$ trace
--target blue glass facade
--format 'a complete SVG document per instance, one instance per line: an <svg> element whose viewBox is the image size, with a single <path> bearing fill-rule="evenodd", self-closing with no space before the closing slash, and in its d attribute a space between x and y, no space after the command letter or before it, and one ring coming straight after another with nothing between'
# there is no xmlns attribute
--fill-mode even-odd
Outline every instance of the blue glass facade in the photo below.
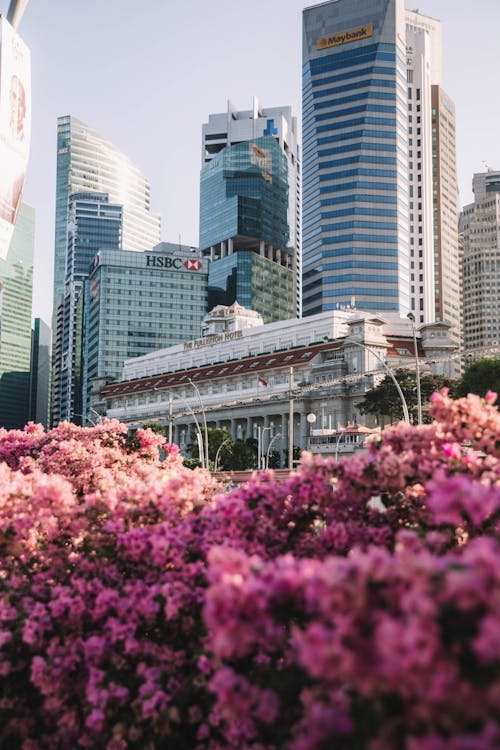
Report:
<svg viewBox="0 0 500 750"><path fill-rule="evenodd" d="M405 34L403 0L337 0L304 10L303 42L303 315L309 315L354 304L359 309L406 311L409 307L408 201Z"/></svg>
<svg viewBox="0 0 500 750"><path fill-rule="evenodd" d="M232 254L210 264L208 283L208 307L209 311L219 304L230 306L236 301L244 307L260 312L266 322L288 319L294 317L294 306L291 294L290 270L252 252L241 251Z"/></svg>
<svg viewBox="0 0 500 750"><path fill-rule="evenodd" d="M91 263L100 248L120 249L122 241L122 206L111 204L107 194L97 193L77 193L69 196L65 281L64 296L62 300L61 324L56 333L60 340L56 342L55 350L58 354L54 363L57 376L54 386L53 407L54 421L68 420L80 423L82 413L81 388L82 350L81 346L82 312L78 305L78 300Z"/></svg>
<svg viewBox="0 0 500 750"><path fill-rule="evenodd" d="M236 236L261 240L285 251L289 245L290 232L288 224L288 166L286 158L275 138L265 135L264 137L226 147L202 170L200 186L200 247L204 249Z"/></svg>
<svg viewBox="0 0 500 750"><path fill-rule="evenodd" d="M289 174L287 158L276 139L270 135L225 147L202 169L200 187L200 248L211 261L209 273L209 308L219 304L231 304L237 301L244 306L259 312L267 322L293 316L295 307L294 296L293 250L290 246L289 207Z"/></svg>

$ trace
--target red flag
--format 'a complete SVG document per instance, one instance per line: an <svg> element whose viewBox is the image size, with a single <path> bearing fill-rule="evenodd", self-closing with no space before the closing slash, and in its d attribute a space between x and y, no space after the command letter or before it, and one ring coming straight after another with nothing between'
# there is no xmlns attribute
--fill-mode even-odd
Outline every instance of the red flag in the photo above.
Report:
<svg viewBox="0 0 500 750"><path fill-rule="evenodd" d="M265 380L260 376L258 376L258 384L264 386L264 387L268 387L268 382Z"/></svg>

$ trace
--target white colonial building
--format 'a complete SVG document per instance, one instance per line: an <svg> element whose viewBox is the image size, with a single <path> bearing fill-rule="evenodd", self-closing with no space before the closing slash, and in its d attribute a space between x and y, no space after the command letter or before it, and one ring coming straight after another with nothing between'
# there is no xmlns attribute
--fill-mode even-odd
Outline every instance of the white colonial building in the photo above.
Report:
<svg viewBox="0 0 500 750"><path fill-rule="evenodd" d="M100 413L135 427L151 420L160 423L184 452L192 439L195 415L202 429L205 420L209 427L226 428L234 439L252 437L258 438L264 454L272 439L274 448L283 454L288 449L291 426L294 445L320 452L341 454L353 450L363 442L366 432L361 427L376 428L375 418L360 414L358 406L367 391L379 383L388 372L401 367L414 368L416 360L411 322L393 312L382 317L352 310L337 310L308 317L257 325L256 314L236 305L216 308L204 320L202 338L126 361L121 382L106 382L101 378L95 382L92 405ZM421 368L452 376L454 347L447 323L421 326L417 334L417 349Z"/></svg>

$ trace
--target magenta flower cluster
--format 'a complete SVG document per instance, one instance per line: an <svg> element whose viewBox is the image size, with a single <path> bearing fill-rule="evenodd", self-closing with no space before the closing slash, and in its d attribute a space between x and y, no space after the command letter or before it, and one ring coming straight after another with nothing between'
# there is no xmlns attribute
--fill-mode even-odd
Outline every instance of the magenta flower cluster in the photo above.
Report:
<svg viewBox="0 0 500 750"><path fill-rule="evenodd" d="M0 746L15 750L163 750L327 750L498 750L500 743L500 419L493 394L452 401L444 390L432 398L433 424L416 427L400 424L370 444L367 454L339 463L304 454L299 469L280 482L269 472L255 473L248 483L226 494L205 471L184 469L177 449L149 430L138 431L136 441L127 440L124 426L111 420L90 429L64 423L49 432L30 424L22 431L0 432Z"/></svg>

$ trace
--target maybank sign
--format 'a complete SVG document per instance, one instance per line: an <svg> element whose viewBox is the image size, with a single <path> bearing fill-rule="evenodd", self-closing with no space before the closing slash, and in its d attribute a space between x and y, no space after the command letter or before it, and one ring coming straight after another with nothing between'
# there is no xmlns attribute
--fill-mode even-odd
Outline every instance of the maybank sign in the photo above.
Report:
<svg viewBox="0 0 500 750"><path fill-rule="evenodd" d="M361 40L373 36L373 24L369 24L358 28L319 38L316 43L317 50L321 50Z"/></svg>

